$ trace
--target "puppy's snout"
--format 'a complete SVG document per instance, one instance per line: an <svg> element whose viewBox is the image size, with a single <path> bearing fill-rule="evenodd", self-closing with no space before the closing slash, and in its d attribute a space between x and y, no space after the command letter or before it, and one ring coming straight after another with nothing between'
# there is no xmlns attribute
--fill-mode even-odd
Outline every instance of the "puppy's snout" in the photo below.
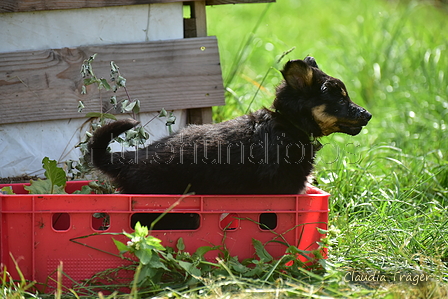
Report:
<svg viewBox="0 0 448 299"><path fill-rule="evenodd" d="M365 109L357 105L354 111L354 115L356 119L363 120L366 122L368 122L372 117L372 115Z"/></svg>
<svg viewBox="0 0 448 299"><path fill-rule="evenodd" d="M355 104L353 104L350 108L350 115L355 119L359 121L363 121L367 123L372 117L372 113L371 115L367 110L362 107Z"/></svg>
<svg viewBox="0 0 448 299"><path fill-rule="evenodd" d="M372 118L372 114L371 114L365 109L357 105L352 108L354 108L352 112L354 113L352 114L358 123L363 126L367 124L370 120Z"/></svg>
<svg viewBox="0 0 448 299"><path fill-rule="evenodd" d="M365 119L367 123L372 117L372 114L367 111L368 110L362 109L364 111L361 111L361 118Z"/></svg>

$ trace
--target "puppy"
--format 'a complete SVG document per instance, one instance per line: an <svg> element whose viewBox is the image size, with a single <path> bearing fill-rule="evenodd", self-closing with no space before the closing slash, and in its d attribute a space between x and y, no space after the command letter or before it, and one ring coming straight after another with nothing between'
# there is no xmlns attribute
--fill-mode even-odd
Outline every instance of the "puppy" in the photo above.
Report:
<svg viewBox="0 0 448 299"><path fill-rule="evenodd" d="M343 82L326 74L320 70L314 58L307 57L303 60L294 60L287 62L281 72L285 81L277 88L276 96L271 109L263 109L219 124L191 125L136 152L116 153L109 153L107 149L109 142L120 134L136 126L139 122L129 119L114 122L97 129L89 145L91 157L94 166L112 178L122 193L139 194L182 194L188 189L198 194L297 194L304 190L306 181L312 170L316 151L320 148L319 137L338 132L356 136L372 117L368 111L352 102Z"/></svg>

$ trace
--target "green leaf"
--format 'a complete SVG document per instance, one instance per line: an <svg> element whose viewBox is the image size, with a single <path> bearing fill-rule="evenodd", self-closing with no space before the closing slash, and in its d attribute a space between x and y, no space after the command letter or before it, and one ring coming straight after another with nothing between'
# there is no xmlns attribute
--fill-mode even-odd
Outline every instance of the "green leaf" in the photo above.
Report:
<svg viewBox="0 0 448 299"><path fill-rule="evenodd" d="M158 117L165 117L169 114L167 112L163 107L160 112Z"/></svg>
<svg viewBox="0 0 448 299"><path fill-rule="evenodd" d="M90 194L92 192L92 188L87 185L83 185L85 186L82 186L81 190L77 190L72 193L74 194Z"/></svg>
<svg viewBox="0 0 448 299"><path fill-rule="evenodd" d="M263 245L259 240L253 239L252 238L252 242L255 249L257 255L263 263L264 262L269 262L273 260L273 258L266 250Z"/></svg>
<svg viewBox="0 0 448 299"><path fill-rule="evenodd" d="M52 194L67 194L67 192L65 192L65 186L66 185L62 186L53 185L53 190Z"/></svg>
<svg viewBox="0 0 448 299"><path fill-rule="evenodd" d="M85 79L84 80L84 85L87 86L93 84L98 84L102 82L96 78L87 78Z"/></svg>
<svg viewBox="0 0 448 299"><path fill-rule="evenodd" d="M163 269L169 271L169 270L161 260L159 255L155 254L153 254L152 257L150 264L151 267L154 268L158 268Z"/></svg>
<svg viewBox="0 0 448 299"><path fill-rule="evenodd" d="M88 74L88 65L87 65L85 60L83 64L82 64L80 72L83 78L85 78Z"/></svg>
<svg viewBox="0 0 448 299"><path fill-rule="evenodd" d="M300 255L308 259L309 260L313 259L310 257L311 251L308 251L299 249L295 246L289 246L286 250L286 254L291 254L296 256Z"/></svg>
<svg viewBox="0 0 448 299"><path fill-rule="evenodd" d="M134 229L135 230L135 234L136 236L145 237L148 235L149 231L147 227L140 224L140 222L137 222Z"/></svg>
<svg viewBox="0 0 448 299"><path fill-rule="evenodd" d="M126 99L122 101L121 104L121 113L126 113L126 108L129 103L129 101L130 100Z"/></svg>
<svg viewBox="0 0 448 299"><path fill-rule="evenodd" d="M164 251L165 249L161 243L162 241L159 239L155 237L150 235L151 236L146 237L146 244L150 246L150 248Z"/></svg>
<svg viewBox="0 0 448 299"><path fill-rule="evenodd" d="M72 160L67 160L65 163L68 170L69 171L73 170L75 168L74 166L74 162L76 161Z"/></svg>
<svg viewBox="0 0 448 299"><path fill-rule="evenodd" d="M247 273L251 269L243 265L236 259L232 259L230 262L230 266L237 272L241 274Z"/></svg>
<svg viewBox="0 0 448 299"><path fill-rule="evenodd" d="M173 112L170 112L170 116L168 117L166 122L166 126L170 126L174 124L175 124L176 118Z"/></svg>
<svg viewBox="0 0 448 299"><path fill-rule="evenodd" d="M86 114L85 117L90 118L97 118L108 119L117 120L117 119L113 114L107 113L94 112L90 112Z"/></svg>
<svg viewBox="0 0 448 299"><path fill-rule="evenodd" d="M133 111L134 108L136 104L135 100L134 102L132 102L128 101L130 100L127 100L127 99L122 102L122 113L130 112Z"/></svg>
<svg viewBox="0 0 448 299"><path fill-rule="evenodd" d="M61 168L57 167L57 163L55 160L51 160L46 156L42 161L43 167L45 171L44 175L46 176L47 180L43 180L39 179L36 181L31 180L31 185L24 188L32 194L62 194L66 193L64 189L67 181L65 171Z"/></svg>
<svg viewBox="0 0 448 299"><path fill-rule="evenodd" d="M13 191L11 186L6 186L0 189L1 192L0 193L8 195L14 195L15 193Z"/></svg>
<svg viewBox="0 0 448 299"><path fill-rule="evenodd" d="M213 247L209 246L201 246L203 247L199 247L193 255L198 257L203 258L203 257L207 252L218 249L220 247L218 246Z"/></svg>
<svg viewBox="0 0 448 299"><path fill-rule="evenodd" d="M42 162L44 170L45 169L46 170L44 174L45 175L47 179L51 181L52 185L56 186L65 187L67 179L66 180L66 175L65 171L61 168L57 167L57 163L55 160L51 160L47 157L45 157Z"/></svg>
<svg viewBox="0 0 448 299"><path fill-rule="evenodd" d="M184 238L180 237L177 242L176 246L179 251L181 251L185 250L185 245L183 241L183 239Z"/></svg>
<svg viewBox="0 0 448 299"><path fill-rule="evenodd" d="M144 266L140 272L140 273L136 281L138 283L142 283L145 279L149 278L153 283L157 283L158 280L157 279L153 279L158 273L160 270L153 268L149 266Z"/></svg>
<svg viewBox="0 0 448 299"><path fill-rule="evenodd" d="M82 101L78 101L78 111L79 113L82 112L82 111L85 107Z"/></svg>
<svg viewBox="0 0 448 299"><path fill-rule="evenodd" d="M245 273L244 272L244 277L257 277L264 273L264 271L260 264L257 264L256 266ZM261 263L261 265L264 265L264 263Z"/></svg>
<svg viewBox="0 0 448 299"><path fill-rule="evenodd" d="M317 227L317 229L320 234L324 234L328 233L328 230L327 230Z"/></svg>
<svg viewBox="0 0 448 299"><path fill-rule="evenodd" d="M126 140L129 140L135 138L137 135L138 137L138 132L136 130L132 129L131 129L127 131L126 130L125 136Z"/></svg>
<svg viewBox="0 0 448 299"><path fill-rule="evenodd" d="M126 87L126 78L122 77L123 76L118 76L117 81L117 85L121 87Z"/></svg>
<svg viewBox="0 0 448 299"><path fill-rule="evenodd" d="M137 130L139 138L143 140L147 140L149 138L149 134L145 131L144 127L138 127Z"/></svg>
<svg viewBox="0 0 448 299"><path fill-rule="evenodd" d="M151 260L153 254L153 250L151 249L140 249L135 252L135 254L139 259L142 264L145 265L149 264Z"/></svg>
<svg viewBox="0 0 448 299"><path fill-rule="evenodd" d="M120 76L118 76L117 79L117 85L121 87L125 87L126 83L126 79L124 77Z"/></svg>
<svg viewBox="0 0 448 299"><path fill-rule="evenodd" d="M123 243L113 238L112 239L120 253L121 254L122 254L129 251L129 250L128 246L127 246Z"/></svg>
<svg viewBox="0 0 448 299"><path fill-rule="evenodd" d="M123 230L123 234L130 239L133 239L134 238L134 234L130 234L124 231Z"/></svg>
<svg viewBox="0 0 448 299"><path fill-rule="evenodd" d="M100 83L98 87L100 89L104 87L107 91L111 89L110 85L109 84L106 79L102 78L100 79Z"/></svg>
<svg viewBox="0 0 448 299"><path fill-rule="evenodd" d="M112 61L110 63L111 69L111 73L118 73L119 67L114 63L116 62Z"/></svg>
<svg viewBox="0 0 448 299"><path fill-rule="evenodd" d="M29 186L25 186L24 189L28 191L29 191L30 194L64 194L66 193L63 188L63 187L58 186L54 186L50 180L44 180L38 179L37 181L31 180L31 185Z"/></svg>
<svg viewBox="0 0 448 299"><path fill-rule="evenodd" d="M202 275L201 270L197 268L191 263L183 261L178 261L179 264L187 273L191 275L198 276L198 277Z"/></svg>
<svg viewBox="0 0 448 299"><path fill-rule="evenodd" d="M101 116L105 119L111 119L116 121L117 119L115 115L109 113L105 113Z"/></svg>
<svg viewBox="0 0 448 299"><path fill-rule="evenodd" d="M138 100L134 100L133 104L134 103L135 103L133 108L132 111L137 114L140 112L140 101Z"/></svg>
<svg viewBox="0 0 448 299"><path fill-rule="evenodd" d="M116 107L118 103L117 100L116 96L111 96L110 100L110 104L111 104L115 107Z"/></svg>
<svg viewBox="0 0 448 299"><path fill-rule="evenodd" d="M94 117L101 117L102 113L98 112L90 112L86 114L85 117L91 118Z"/></svg>
<svg viewBox="0 0 448 299"><path fill-rule="evenodd" d="M95 54L91 55L87 61L89 63L90 63L94 60L97 55L97 53L93 53Z"/></svg>

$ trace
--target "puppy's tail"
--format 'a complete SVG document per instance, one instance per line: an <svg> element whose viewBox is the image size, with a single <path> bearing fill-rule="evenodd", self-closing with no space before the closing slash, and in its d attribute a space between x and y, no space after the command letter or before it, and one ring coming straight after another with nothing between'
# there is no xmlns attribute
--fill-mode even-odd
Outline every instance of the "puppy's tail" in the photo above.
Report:
<svg viewBox="0 0 448 299"><path fill-rule="evenodd" d="M118 136L122 133L136 126L139 122L135 120L131 119L126 119L122 120L119 120L106 125L96 130L89 144L89 148L90 156L92 162L95 167L99 169L103 172L107 174L112 176L116 176L123 165L120 164L117 157L112 154L108 153L107 148L109 144L112 139Z"/></svg>

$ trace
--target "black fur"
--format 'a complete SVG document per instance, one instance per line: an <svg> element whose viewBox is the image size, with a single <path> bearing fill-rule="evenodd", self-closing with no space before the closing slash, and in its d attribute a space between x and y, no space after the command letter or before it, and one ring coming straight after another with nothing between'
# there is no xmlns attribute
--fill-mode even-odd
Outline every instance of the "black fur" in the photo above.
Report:
<svg viewBox="0 0 448 299"><path fill-rule="evenodd" d="M120 120L105 126L96 131L90 144L93 165L111 177L123 193L144 194L183 194L190 185L190 190L198 194L296 194L303 191L307 177L312 171L317 144L314 139L338 131L356 136L372 116L364 109L351 102L344 85L340 80L329 76L320 70L312 56L301 60L289 61L282 71L285 81L277 88L277 95L271 110L264 109L222 123L202 125L191 125L170 136L164 138L137 152L116 153L110 154L106 149L112 138L138 124L133 120Z"/></svg>

